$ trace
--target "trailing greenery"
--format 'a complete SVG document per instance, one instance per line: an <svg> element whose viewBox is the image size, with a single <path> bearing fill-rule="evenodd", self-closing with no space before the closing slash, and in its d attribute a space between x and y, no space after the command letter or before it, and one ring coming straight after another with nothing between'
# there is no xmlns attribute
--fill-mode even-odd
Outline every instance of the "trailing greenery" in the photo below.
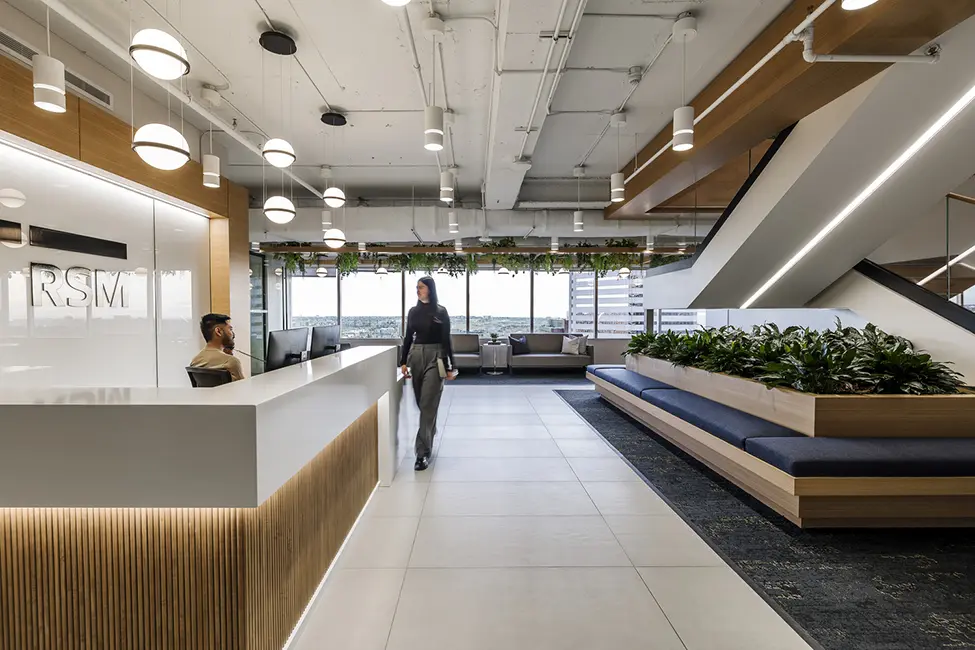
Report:
<svg viewBox="0 0 975 650"><path fill-rule="evenodd" d="M906 338L888 334L870 323L863 329L844 327L838 320L836 328L820 332L806 328L790 327L783 331L773 324L755 326L750 333L734 327L710 328L684 333L668 332L639 334L631 339L626 354L647 356L672 362L676 366L689 366L708 371L754 379L771 387L790 388L801 392L819 394L896 394L929 395L960 393L965 387L960 374L915 348Z"/></svg>

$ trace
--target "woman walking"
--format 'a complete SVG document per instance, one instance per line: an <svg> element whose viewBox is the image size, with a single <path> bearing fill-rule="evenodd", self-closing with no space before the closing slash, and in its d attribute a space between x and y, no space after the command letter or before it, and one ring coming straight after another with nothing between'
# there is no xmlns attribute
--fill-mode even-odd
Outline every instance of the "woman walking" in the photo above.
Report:
<svg viewBox="0 0 975 650"><path fill-rule="evenodd" d="M407 378L412 377L414 393L420 412L420 418L415 447L416 456L415 469L421 471L429 467L437 426L437 417L444 381L453 379L457 377L451 340L449 315L444 307L439 305L435 283L432 277L422 277L416 287L418 301L408 314L401 361L402 371Z"/></svg>

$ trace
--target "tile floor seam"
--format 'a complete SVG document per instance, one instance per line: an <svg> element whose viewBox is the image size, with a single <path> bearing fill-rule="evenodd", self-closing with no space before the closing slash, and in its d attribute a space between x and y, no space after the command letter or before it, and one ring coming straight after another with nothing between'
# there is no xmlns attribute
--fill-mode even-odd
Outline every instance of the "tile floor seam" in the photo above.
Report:
<svg viewBox="0 0 975 650"><path fill-rule="evenodd" d="M680 633L676 628L668 615L647 582L642 572L635 566L634 570L645 587L653 600L676 636L685 649L688 650L687 644L684 640Z"/></svg>

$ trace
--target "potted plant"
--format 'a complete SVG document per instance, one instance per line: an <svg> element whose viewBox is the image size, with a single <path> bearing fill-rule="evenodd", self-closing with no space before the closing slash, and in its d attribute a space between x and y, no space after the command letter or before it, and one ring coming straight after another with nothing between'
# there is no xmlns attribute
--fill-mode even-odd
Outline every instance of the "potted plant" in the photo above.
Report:
<svg viewBox="0 0 975 650"><path fill-rule="evenodd" d="M491 345L498 345L499 343L499 335L496 333L491 333L490 336L491 339L489 343Z"/></svg>

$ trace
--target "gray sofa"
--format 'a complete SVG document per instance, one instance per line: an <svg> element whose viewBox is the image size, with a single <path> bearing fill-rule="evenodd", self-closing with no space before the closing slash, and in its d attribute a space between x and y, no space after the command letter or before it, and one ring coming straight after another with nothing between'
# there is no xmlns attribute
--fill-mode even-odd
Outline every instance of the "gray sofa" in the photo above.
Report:
<svg viewBox="0 0 975 650"><path fill-rule="evenodd" d="M510 344L508 350L508 358L509 366L513 372L520 369L583 369L594 362L594 349L591 344L587 346L586 353L581 355L570 355L561 353L564 334L512 334L511 336L519 338L526 337L530 353L523 355L514 355Z"/></svg>
<svg viewBox="0 0 975 650"><path fill-rule="evenodd" d="M451 342L453 349L455 362L458 369L480 369L481 365L481 358L480 341L478 335L474 334L453 334L451 337Z"/></svg>

